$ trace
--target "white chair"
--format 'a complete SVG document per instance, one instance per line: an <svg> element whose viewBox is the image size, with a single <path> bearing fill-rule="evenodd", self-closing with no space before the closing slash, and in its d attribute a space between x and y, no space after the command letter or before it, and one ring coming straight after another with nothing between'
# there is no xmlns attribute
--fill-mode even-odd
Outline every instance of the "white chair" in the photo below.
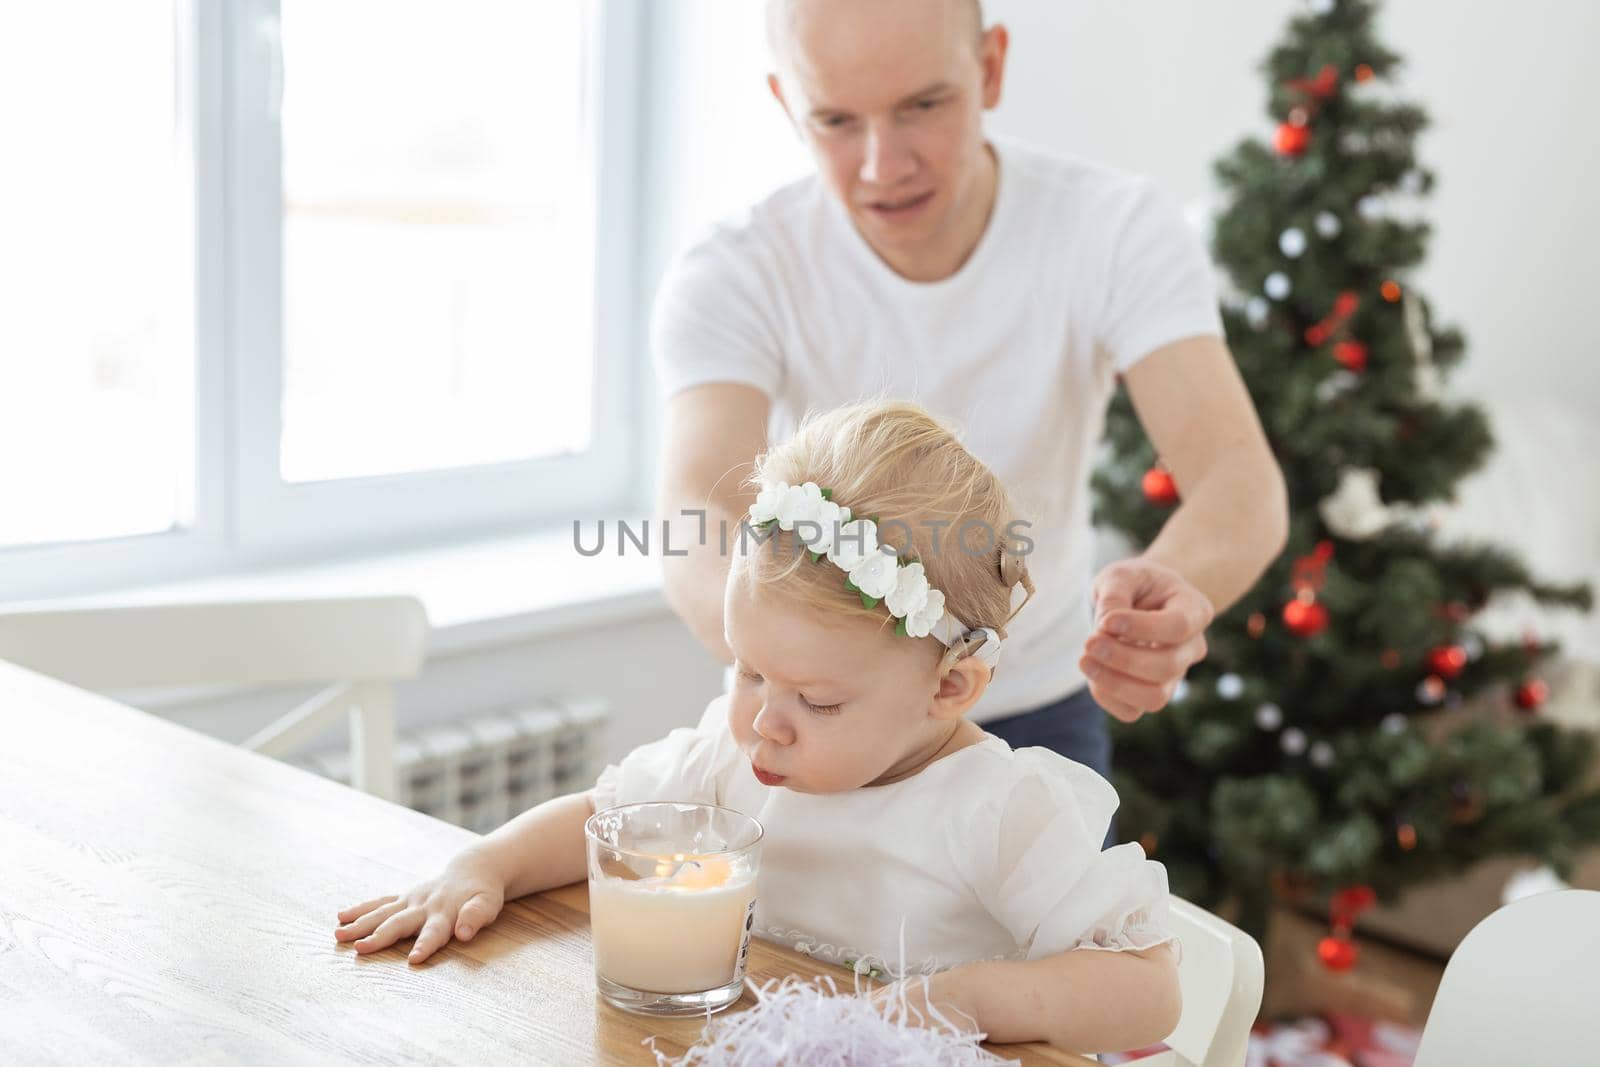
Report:
<svg viewBox="0 0 1600 1067"><path fill-rule="evenodd" d="M0 612L0 658L89 690L112 691L191 686L333 683L245 741L243 746L280 759L312 740L341 715L350 716L352 785L388 800L396 797L393 682L416 675L422 662L429 630L423 605L412 596L84 607Z"/></svg>
<svg viewBox="0 0 1600 1067"><path fill-rule="evenodd" d="M1253 938L1228 922L1174 895L1169 898L1170 929L1182 940L1179 973L1183 1002L1178 1028L1164 1041L1170 1050L1135 1061L1136 1067L1241 1067L1245 1062L1250 1030L1258 1014L1264 990L1264 965L1261 949Z"/></svg>
<svg viewBox="0 0 1600 1067"><path fill-rule="evenodd" d="M1600 1062L1600 891L1564 890L1535 894L1502 907L1479 922L1460 943L1448 962L1423 1031L1413 1067L1504 1067L1563 1067Z"/></svg>

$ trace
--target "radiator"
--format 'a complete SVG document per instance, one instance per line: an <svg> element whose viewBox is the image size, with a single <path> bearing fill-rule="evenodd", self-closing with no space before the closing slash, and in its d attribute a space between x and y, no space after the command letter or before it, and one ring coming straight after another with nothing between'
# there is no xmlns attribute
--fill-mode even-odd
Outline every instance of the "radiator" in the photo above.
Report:
<svg viewBox="0 0 1600 1067"><path fill-rule="evenodd" d="M409 807L484 834L523 811L552 797L589 788L601 769L602 735L609 716L604 702L590 699L573 699L490 713L399 734L396 744L397 801ZM349 784L350 760L346 751L305 754L289 761L310 771Z"/></svg>

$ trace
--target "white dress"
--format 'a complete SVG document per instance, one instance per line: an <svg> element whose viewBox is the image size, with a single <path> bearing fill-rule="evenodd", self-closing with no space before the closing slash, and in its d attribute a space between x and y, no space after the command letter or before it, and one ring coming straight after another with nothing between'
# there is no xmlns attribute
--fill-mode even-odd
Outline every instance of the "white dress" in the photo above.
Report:
<svg viewBox="0 0 1600 1067"><path fill-rule="evenodd" d="M594 789L595 808L662 799L717 804L754 817L764 828L754 932L824 960L882 974L931 973L960 963L988 959L1034 959L1077 948L1107 950L1142 949L1177 939L1167 928L1166 869L1131 842L1100 850L1118 799L1112 786L1092 770L1044 748L1013 749L996 736L952 753L903 782L816 796L760 784L726 727L726 697L718 697L695 728L679 728L603 770Z"/></svg>

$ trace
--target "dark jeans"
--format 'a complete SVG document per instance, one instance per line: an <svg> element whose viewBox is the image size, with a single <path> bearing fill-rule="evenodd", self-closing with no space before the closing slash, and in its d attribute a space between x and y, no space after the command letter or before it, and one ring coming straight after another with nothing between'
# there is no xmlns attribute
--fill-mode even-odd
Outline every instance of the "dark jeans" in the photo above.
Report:
<svg viewBox="0 0 1600 1067"><path fill-rule="evenodd" d="M1006 741L1013 749L1033 746L1044 747L1091 768L1109 781L1111 776L1111 743L1108 726L1108 715L1094 700L1088 688L1084 687L1056 702L1033 710L981 723L983 730ZM1102 847L1108 848L1118 843L1114 816Z"/></svg>

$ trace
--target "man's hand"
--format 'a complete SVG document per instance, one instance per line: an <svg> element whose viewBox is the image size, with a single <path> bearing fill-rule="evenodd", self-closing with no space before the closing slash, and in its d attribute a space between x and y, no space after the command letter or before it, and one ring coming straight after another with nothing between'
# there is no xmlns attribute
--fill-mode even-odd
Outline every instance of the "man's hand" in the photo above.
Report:
<svg viewBox="0 0 1600 1067"><path fill-rule="evenodd" d="M1096 703L1125 723L1165 707L1188 668L1207 654L1204 632L1215 615L1211 602L1179 573L1163 565L1138 557L1108 565L1097 577L1093 587L1097 626L1079 663Z"/></svg>

